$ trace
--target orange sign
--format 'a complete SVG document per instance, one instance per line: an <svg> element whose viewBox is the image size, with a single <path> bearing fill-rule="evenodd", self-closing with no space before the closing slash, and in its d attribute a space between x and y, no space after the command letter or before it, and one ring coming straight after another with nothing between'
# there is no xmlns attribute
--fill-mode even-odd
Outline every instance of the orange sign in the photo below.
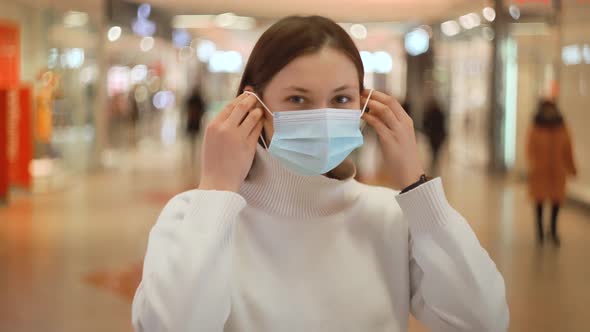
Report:
<svg viewBox="0 0 590 332"><path fill-rule="evenodd" d="M20 78L19 72L20 70L19 62L20 56L19 33L18 25L4 21L0 21L0 87L18 86Z"/></svg>

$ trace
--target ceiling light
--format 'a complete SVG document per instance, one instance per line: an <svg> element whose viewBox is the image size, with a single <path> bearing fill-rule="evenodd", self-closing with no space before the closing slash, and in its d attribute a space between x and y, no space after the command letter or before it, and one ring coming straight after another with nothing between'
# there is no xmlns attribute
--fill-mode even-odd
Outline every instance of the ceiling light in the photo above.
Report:
<svg viewBox="0 0 590 332"><path fill-rule="evenodd" d="M519 7L518 7L515 5L511 5L509 8L509 12L513 19L517 20L520 18L521 14Z"/></svg>
<svg viewBox="0 0 590 332"><path fill-rule="evenodd" d="M122 31L121 27L117 26L112 26L108 31L107 36L109 41L113 42L119 39L121 35Z"/></svg>
<svg viewBox="0 0 590 332"><path fill-rule="evenodd" d="M201 28L206 28L211 26L214 20L215 16L213 15L178 15L173 17L172 24L173 28L178 29Z"/></svg>
<svg viewBox="0 0 590 332"><path fill-rule="evenodd" d="M392 58L389 53L382 51L378 51L373 54L373 58L375 67L375 72L380 73L389 73L392 69L393 63Z"/></svg>
<svg viewBox="0 0 590 332"><path fill-rule="evenodd" d="M84 12L72 11L68 11L64 16L63 22L66 27L78 27L86 25L88 21L88 14Z"/></svg>
<svg viewBox="0 0 590 332"><path fill-rule="evenodd" d="M201 62L207 62L216 50L216 44L209 40L203 40L198 43L197 49L196 47L197 52L197 56Z"/></svg>
<svg viewBox="0 0 590 332"><path fill-rule="evenodd" d="M569 45L562 48L562 60L565 65L576 65L582 63L583 56L582 51L578 45L574 44L575 45Z"/></svg>
<svg viewBox="0 0 590 332"><path fill-rule="evenodd" d="M481 25L481 19L479 15L475 13L469 13L468 15L470 18L472 25L472 27L477 27Z"/></svg>
<svg viewBox="0 0 590 332"><path fill-rule="evenodd" d="M147 19L141 18L139 18L133 21L132 28L133 30L137 35L146 37L147 36L152 36L155 34L156 30L156 26L155 22L152 21Z"/></svg>
<svg viewBox="0 0 590 332"><path fill-rule="evenodd" d="M255 19L251 17L239 16L235 16L234 21L231 25L227 27L227 28L239 30L249 30L255 27L256 25L256 21Z"/></svg>
<svg viewBox="0 0 590 332"><path fill-rule="evenodd" d="M223 14L217 15L214 20L216 25L219 27L228 27L232 25L235 21L237 16L233 13L225 13Z"/></svg>
<svg viewBox="0 0 590 332"><path fill-rule="evenodd" d="M139 5L137 12L137 17L146 19L149 18L149 17L151 13L151 5L146 3Z"/></svg>
<svg viewBox="0 0 590 332"><path fill-rule="evenodd" d="M350 28L350 32L353 37L361 40L366 38L367 36L367 30L365 26L361 24L353 24Z"/></svg>
<svg viewBox="0 0 590 332"><path fill-rule="evenodd" d="M482 12L484 17L487 21L492 22L494 21L496 17L496 13L493 7L485 7Z"/></svg>
<svg viewBox="0 0 590 332"><path fill-rule="evenodd" d="M459 18L459 22L462 27L467 30L468 30L474 27L474 22L472 21L472 17L469 15L464 15L460 17Z"/></svg>
<svg viewBox="0 0 590 332"><path fill-rule="evenodd" d="M441 31L447 36L454 36L460 33L461 29L459 25L456 21L452 20L445 22L441 24Z"/></svg>
<svg viewBox="0 0 590 332"><path fill-rule="evenodd" d="M192 38L191 34L186 30L182 29L175 29L172 33L172 40L175 47L180 48L190 45Z"/></svg>
<svg viewBox="0 0 590 332"><path fill-rule="evenodd" d="M155 38L147 36L149 37L143 37L140 43L140 47L142 51L146 52L150 50L154 47L154 39Z"/></svg>
<svg viewBox="0 0 590 332"><path fill-rule="evenodd" d="M130 78L132 82L132 83L136 83L144 81L147 77L148 73L148 69L146 65L140 64L141 65L137 65L131 69L130 74Z"/></svg>
<svg viewBox="0 0 590 332"><path fill-rule="evenodd" d="M419 28L406 34L405 39L405 48L409 55L416 56L422 54L428 51L429 47L429 37L428 32L423 29Z"/></svg>

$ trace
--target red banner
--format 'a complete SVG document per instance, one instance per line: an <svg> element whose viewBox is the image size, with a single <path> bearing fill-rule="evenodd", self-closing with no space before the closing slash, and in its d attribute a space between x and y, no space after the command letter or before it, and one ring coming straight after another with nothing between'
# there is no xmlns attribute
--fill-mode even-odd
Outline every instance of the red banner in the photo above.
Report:
<svg viewBox="0 0 590 332"><path fill-rule="evenodd" d="M32 158L33 150L32 127L32 86L22 86L18 88L0 88L0 198L7 198L9 186L19 186L30 190L32 183L32 179L29 168Z"/></svg>
<svg viewBox="0 0 590 332"><path fill-rule="evenodd" d="M7 90L0 89L0 203L8 201L9 177L7 148L8 146L7 141L8 139L7 120L8 106L7 108L9 94Z"/></svg>
<svg viewBox="0 0 590 332"><path fill-rule="evenodd" d="M9 187L10 181L9 148L9 125L8 121L11 108L17 112L19 108L18 101L18 94L15 90L19 83L20 79L20 53L19 30L18 25L4 21L0 21L0 202L8 200Z"/></svg>
<svg viewBox="0 0 590 332"><path fill-rule="evenodd" d="M21 86L19 89L14 91L14 102L9 110L8 117L8 148L9 176L11 185L18 186L30 189L32 184L32 179L29 168L33 155L32 116L32 86Z"/></svg>

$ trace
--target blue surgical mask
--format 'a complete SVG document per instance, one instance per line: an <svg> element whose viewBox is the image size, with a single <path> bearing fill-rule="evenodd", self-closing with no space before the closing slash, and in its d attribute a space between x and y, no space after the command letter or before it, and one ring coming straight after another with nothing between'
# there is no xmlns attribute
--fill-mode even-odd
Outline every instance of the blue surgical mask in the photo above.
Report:
<svg viewBox="0 0 590 332"><path fill-rule="evenodd" d="M360 127L361 117L365 110L373 90L372 89L362 110L325 108L321 109L275 112L271 112L255 93L245 92L255 96L266 110L273 117L274 133L270 146L263 141L264 145L272 156L281 161L285 167L298 174L308 176L325 174L333 169L349 156L352 151L363 144L363 138Z"/></svg>

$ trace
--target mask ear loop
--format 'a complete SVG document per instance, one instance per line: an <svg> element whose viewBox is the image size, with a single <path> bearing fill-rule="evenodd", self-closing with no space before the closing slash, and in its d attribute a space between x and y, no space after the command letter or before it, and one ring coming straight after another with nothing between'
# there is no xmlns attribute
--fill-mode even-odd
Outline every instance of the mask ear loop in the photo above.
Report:
<svg viewBox="0 0 590 332"><path fill-rule="evenodd" d="M371 97L374 90L375 89L371 89L368 96L361 113L361 117L365 112L367 108L368 102L369 102ZM361 132L363 131L366 125L366 121L365 123L364 121L361 127Z"/></svg>
<svg viewBox="0 0 590 332"><path fill-rule="evenodd" d="M244 93L249 94L255 97L269 114L273 117L274 117L274 115L260 98L254 93L250 91L244 91ZM267 149L268 151L268 147L262 134L261 133L260 138L266 150Z"/></svg>

